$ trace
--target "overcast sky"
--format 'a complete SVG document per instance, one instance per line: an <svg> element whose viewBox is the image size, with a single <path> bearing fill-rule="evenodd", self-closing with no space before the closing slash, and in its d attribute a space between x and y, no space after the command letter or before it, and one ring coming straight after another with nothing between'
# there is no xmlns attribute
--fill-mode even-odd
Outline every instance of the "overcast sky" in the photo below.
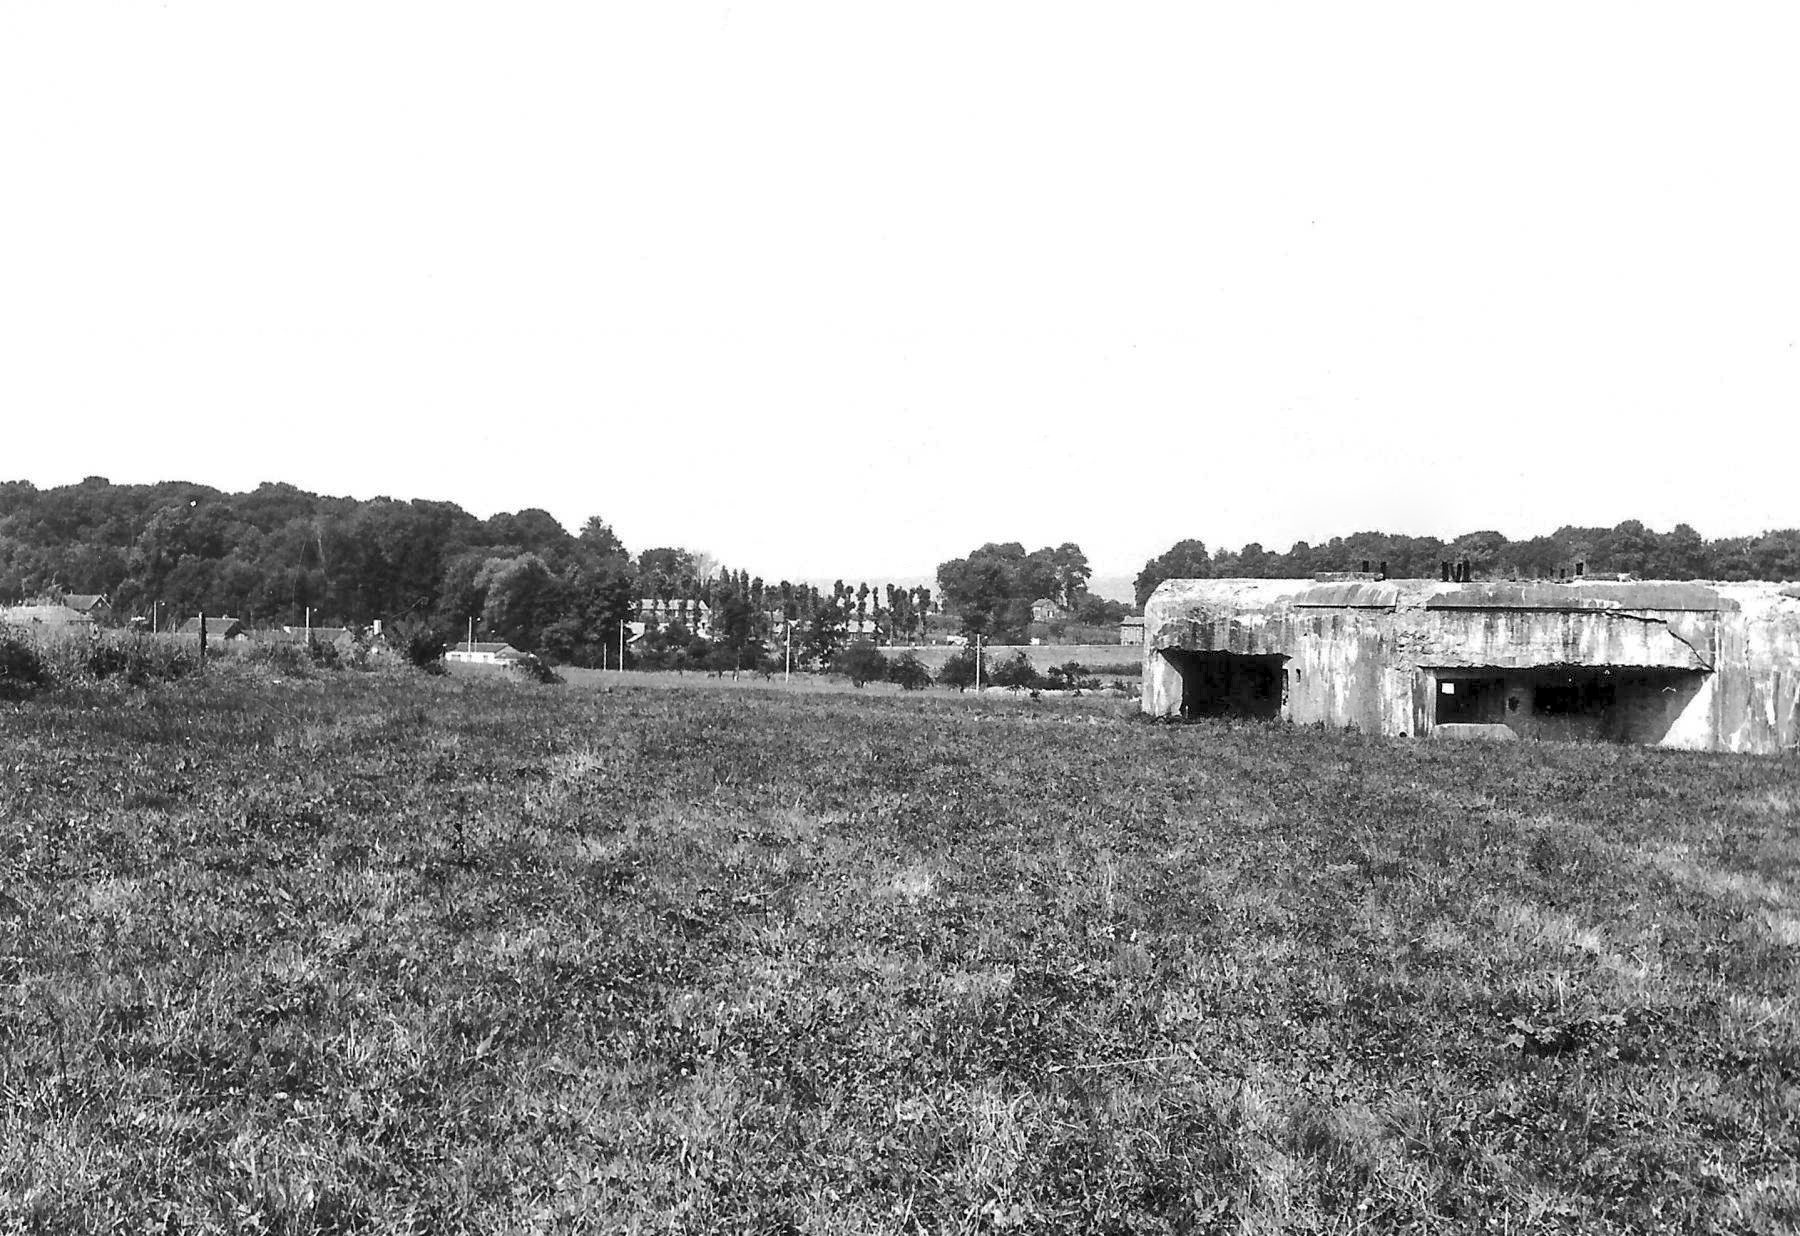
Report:
<svg viewBox="0 0 1800 1236"><path fill-rule="evenodd" d="M573 528L598 513L633 547L680 543L770 576L919 574L985 540L1082 544L1100 572L1131 572L1179 538L1276 547L1370 528L1442 536L1485 527L1524 537L1567 523L1689 522L1711 537L1800 524L1795 445L1800 428L1800 9L1793 5L959 4L89 4L0 4L0 480L189 479L236 489L275 479L333 494L450 498L478 514L541 505Z"/></svg>

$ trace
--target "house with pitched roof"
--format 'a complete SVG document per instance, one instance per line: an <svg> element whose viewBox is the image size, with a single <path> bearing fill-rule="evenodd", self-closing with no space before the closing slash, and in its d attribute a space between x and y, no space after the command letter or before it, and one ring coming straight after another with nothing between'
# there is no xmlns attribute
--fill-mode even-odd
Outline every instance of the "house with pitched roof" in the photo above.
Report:
<svg viewBox="0 0 1800 1236"><path fill-rule="evenodd" d="M209 615L204 616L206 637L209 641L230 640L240 640L247 637L247 631L241 619L227 615ZM196 616L186 620L175 632L179 636L198 638L200 634L201 616Z"/></svg>
<svg viewBox="0 0 1800 1236"><path fill-rule="evenodd" d="M0 608L0 624L39 632L85 630L94 627L94 619L88 614L63 604L29 604Z"/></svg>
<svg viewBox="0 0 1800 1236"><path fill-rule="evenodd" d="M67 594L63 602L70 608L80 613L86 614L96 621L104 621L111 617L111 604L108 595L103 594Z"/></svg>

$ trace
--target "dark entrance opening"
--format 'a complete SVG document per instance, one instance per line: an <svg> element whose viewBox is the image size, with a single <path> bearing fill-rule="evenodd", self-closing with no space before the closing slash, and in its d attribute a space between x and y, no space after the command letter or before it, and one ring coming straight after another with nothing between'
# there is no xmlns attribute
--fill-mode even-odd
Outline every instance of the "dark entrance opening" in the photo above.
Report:
<svg viewBox="0 0 1800 1236"><path fill-rule="evenodd" d="M1705 682L1705 672L1651 667L1564 667L1523 676L1514 693L1527 697L1527 707L1515 728L1539 738L1655 743L1662 740Z"/></svg>
<svg viewBox="0 0 1800 1236"><path fill-rule="evenodd" d="M1196 652L1170 649L1163 654L1180 673L1182 684L1180 714L1183 718L1226 717L1273 719L1280 716L1285 680L1283 665L1287 658L1280 655L1243 655L1224 652Z"/></svg>
<svg viewBox="0 0 1800 1236"><path fill-rule="evenodd" d="M1504 725L1524 737L1568 741L1610 741L1652 744L1663 740L1705 684L1705 671L1654 667L1564 665L1511 668L1436 669L1431 713L1434 725Z"/></svg>
<svg viewBox="0 0 1800 1236"><path fill-rule="evenodd" d="M1440 678L1436 690L1434 724L1493 724L1505 721L1504 682L1498 678L1472 677Z"/></svg>

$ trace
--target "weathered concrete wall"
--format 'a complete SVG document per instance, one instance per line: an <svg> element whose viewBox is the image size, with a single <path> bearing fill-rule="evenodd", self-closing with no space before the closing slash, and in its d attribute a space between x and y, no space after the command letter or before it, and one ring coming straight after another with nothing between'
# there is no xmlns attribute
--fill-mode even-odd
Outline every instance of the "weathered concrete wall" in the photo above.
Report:
<svg viewBox="0 0 1800 1236"><path fill-rule="evenodd" d="M1800 744L1800 599L1779 590L1758 590L1744 584L1721 588L1740 602L1740 612L1722 629L1715 689L1714 721L1719 749L1750 752L1793 749Z"/></svg>
<svg viewBox="0 0 1800 1236"><path fill-rule="evenodd" d="M1767 584L1705 585L1649 582L1524 585L1460 585L1421 581L1321 585L1305 580L1192 580L1165 582L1146 605L1143 709L1153 715L1177 716L1184 700L1182 670L1162 654L1168 650L1284 658L1282 716L1397 735L1429 733L1438 712L1440 681L1474 678L1484 682L1481 717L1460 720L1507 725L1527 738L1600 738L1699 749L1774 753L1800 745L1800 598ZM1586 712L1548 713L1538 707L1538 693L1584 681L1604 703Z"/></svg>

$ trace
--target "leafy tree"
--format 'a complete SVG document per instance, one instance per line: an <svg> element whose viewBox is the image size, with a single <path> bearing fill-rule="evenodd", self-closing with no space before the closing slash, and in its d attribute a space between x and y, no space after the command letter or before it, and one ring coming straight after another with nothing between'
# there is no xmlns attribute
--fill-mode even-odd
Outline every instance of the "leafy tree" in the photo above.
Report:
<svg viewBox="0 0 1800 1236"><path fill-rule="evenodd" d="M539 555L528 553L512 558L488 560L474 582L484 591L483 622L489 631L524 651L534 652L540 647L545 632L558 618L564 598L561 583Z"/></svg>
<svg viewBox="0 0 1800 1236"><path fill-rule="evenodd" d="M1129 613L1129 607L1121 603L1083 592L1077 603L1075 617L1078 622L1091 625L1113 625L1121 621Z"/></svg>
<svg viewBox="0 0 1800 1236"><path fill-rule="evenodd" d="M1079 546L1071 542L1066 542L1053 551L1051 560L1058 589L1053 596L1070 609L1076 608L1082 596L1086 593L1092 570L1087 558Z"/></svg>
<svg viewBox="0 0 1800 1236"><path fill-rule="evenodd" d="M577 538L582 549L591 554L609 558L628 558L624 545L610 526L598 516L591 516L584 524Z"/></svg>
<svg viewBox="0 0 1800 1236"><path fill-rule="evenodd" d="M956 687L960 693L977 681L977 651L973 648L965 648L948 657L937 673L937 681L941 684Z"/></svg>
<svg viewBox="0 0 1800 1236"><path fill-rule="evenodd" d="M480 619L486 607L486 586L482 575L488 560L481 551L466 551L457 555L446 563L444 575L438 589L438 601L433 610L433 626L453 632L459 637L466 631L469 618Z"/></svg>
<svg viewBox="0 0 1800 1236"><path fill-rule="evenodd" d="M890 663L887 668L888 680L897 684L905 691L913 691L920 690L930 685L932 678L930 671L914 652L907 651Z"/></svg>
<svg viewBox="0 0 1800 1236"><path fill-rule="evenodd" d="M747 598L738 593L731 593L720 598L713 617L713 625L716 639L729 647L740 648L752 640L755 634L755 610Z"/></svg>
<svg viewBox="0 0 1800 1236"><path fill-rule="evenodd" d="M632 580L621 557L609 557L586 564L576 561L560 580L562 602L559 612L543 631L541 651L554 661L584 666L599 665L616 658L620 625L634 617Z"/></svg>
<svg viewBox="0 0 1800 1236"><path fill-rule="evenodd" d="M1031 603L1038 598L1057 595L1062 587L1057 571L1066 566L1074 579L1085 566L1085 558L1078 565L1062 550L1042 549L1028 554L1019 542L985 544L965 558L951 560L939 565L937 576L946 607L960 615L966 633L985 635L997 641L1020 642L1030 622ZM1071 545L1063 548L1079 556L1079 548Z"/></svg>
<svg viewBox="0 0 1800 1236"><path fill-rule="evenodd" d="M830 663L847 640L847 619L840 603L835 600L821 604L813 610L805 625L801 646L806 660L818 663Z"/></svg>
<svg viewBox="0 0 1800 1236"><path fill-rule="evenodd" d="M515 513L503 512L497 513L486 521L483 530L485 542L498 549L511 551L512 556L527 553L535 554L553 568L559 568L574 546L574 540L558 521L547 512L536 508L529 508Z"/></svg>
<svg viewBox="0 0 1800 1236"><path fill-rule="evenodd" d="M1752 542L1747 550L1754 578L1769 580L1800 580L1800 529L1784 529L1766 533Z"/></svg>
<svg viewBox="0 0 1800 1236"><path fill-rule="evenodd" d="M636 565L638 575L642 580L653 581L659 587L671 586L674 581L693 576L695 567L693 555L688 551L674 547L656 547L639 552ZM667 600L660 591L653 594Z"/></svg>
<svg viewBox="0 0 1800 1236"><path fill-rule="evenodd" d="M1173 578L1207 578L1213 574L1211 559L1204 541L1196 539L1187 539L1178 542L1161 555L1148 561L1134 580L1135 603L1141 607L1160 583Z"/></svg>
<svg viewBox="0 0 1800 1236"><path fill-rule="evenodd" d="M1658 539L1655 562L1652 571L1657 578L1680 579L1692 579L1704 572L1707 564L1706 543L1697 531L1687 524L1682 523Z"/></svg>
<svg viewBox="0 0 1800 1236"><path fill-rule="evenodd" d="M830 662L833 671L849 677L854 686L860 688L870 681L879 681L885 679L888 663L872 642L858 639L840 651Z"/></svg>
<svg viewBox="0 0 1800 1236"><path fill-rule="evenodd" d="M1479 578L1491 578L1500 574L1508 543L1505 537L1497 531L1486 530L1462 534L1447 547L1446 552L1452 561L1467 562L1472 576Z"/></svg>

